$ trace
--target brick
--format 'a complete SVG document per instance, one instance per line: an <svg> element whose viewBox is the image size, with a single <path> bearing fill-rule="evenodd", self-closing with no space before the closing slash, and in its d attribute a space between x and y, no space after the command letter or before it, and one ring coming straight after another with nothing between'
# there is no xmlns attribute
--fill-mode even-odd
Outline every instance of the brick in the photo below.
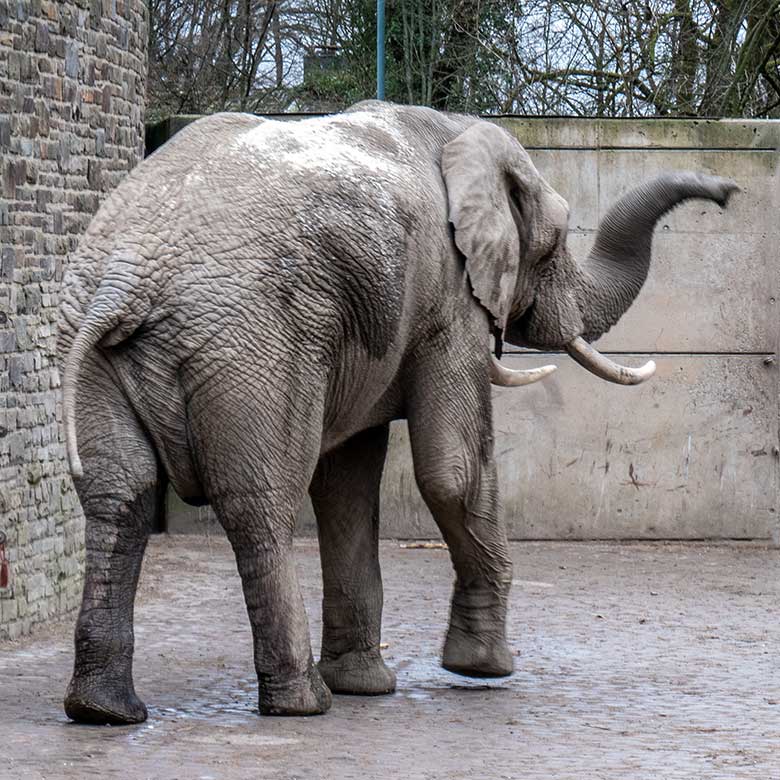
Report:
<svg viewBox="0 0 780 780"><path fill-rule="evenodd" d="M13 279L13 275L16 264L16 250L12 247L7 247L2 250L2 254L0 256L0 280L6 281L10 281Z"/></svg>
<svg viewBox="0 0 780 780"><path fill-rule="evenodd" d="M75 41L69 41L65 45L65 75L73 79L79 78L79 44Z"/></svg>
<svg viewBox="0 0 780 780"><path fill-rule="evenodd" d="M35 46L35 51L40 52L47 52L49 45L49 32L48 23L41 21L36 25Z"/></svg>

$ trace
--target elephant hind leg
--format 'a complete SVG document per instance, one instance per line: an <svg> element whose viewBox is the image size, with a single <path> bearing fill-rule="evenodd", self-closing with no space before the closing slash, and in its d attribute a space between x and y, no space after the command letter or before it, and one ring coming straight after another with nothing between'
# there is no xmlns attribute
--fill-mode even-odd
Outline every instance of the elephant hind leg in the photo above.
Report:
<svg viewBox="0 0 780 780"><path fill-rule="evenodd" d="M77 398L77 427L84 474L75 484L86 517L86 563L82 605L76 624L74 672L64 700L65 713L74 721L98 724L122 724L143 722L147 716L146 708L135 693L132 675L132 662L134 647L133 616L134 600L147 539L161 504L163 486L154 449L105 365L95 358L86 367Z"/></svg>
<svg viewBox="0 0 780 780"><path fill-rule="evenodd" d="M287 500L286 489L279 493L251 490L240 495L221 495L212 502L235 553L254 641L254 658L259 687L259 711L265 715L310 715L324 713L331 706L331 694L317 670L311 650L307 617L299 588L293 552L293 531L298 502L294 505Z"/></svg>
<svg viewBox="0 0 780 780"><path fill-rule="evenodd" d="M253 636L255 665L259 686L258 705L262 715L306 715L323 713L329 709L332 697L313 660L306 613L297 578L293 547L294 525L318 458L322 429L320 405L289 393L271 406L264 393L255 404L254 399L227 393L209 399L207 413L190 410L207 494L234 550Z"/></svg>

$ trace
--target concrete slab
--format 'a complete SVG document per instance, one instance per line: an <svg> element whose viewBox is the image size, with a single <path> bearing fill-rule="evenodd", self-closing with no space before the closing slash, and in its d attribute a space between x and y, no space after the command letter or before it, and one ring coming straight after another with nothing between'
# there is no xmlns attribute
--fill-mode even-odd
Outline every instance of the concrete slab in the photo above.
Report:
<svg viewBox="0 0 780 780"><path fill-rule="evenodd" d="M530 355L505 357L506 365L519 369L556 361L560 370L543 382L521 389L494 389L494 423L499 481L510 538L758 538L777 534L776 473L778 458L773 448L777 368L765 365L759 356L654 356L658 365L657 378L635 389L610 385L592 376L565 356ZM382 516L386 535L426 537L437 531L416 489L404 427L399 426L394 435L383 483ZM627 365L641 365L647 355L620 355Z"/></svg>
<svg viewBox="0 0 780 780"><path fill-rule="evenodd" d="M533 162L539 172L558 193L565 198L569 206L569 227L571 231L594 231L598 228L600 217L599 176L599 157L597 152L589 150L554 149L536 149L529 152Z"/></svg>
<svg viewBox="0 0 780 780"><path fill-rule="evenodd" d="M603 215L618 198L641 182L666 171L691 170L734 179L743 191L735 195L726 212L714 203L693 202L683 205L664 218L660 228L675 231L693 232L706 235L714 233L778 233L780 223L775 217L780 196L778 188L778 155L776 151L731 151L685 150L648 151L634 150L599 150L599 214Z"/></svg>
<svg viewBox="0 0 780 780"><path fill-rule="evenodd" d="M246 778L349 780L600 779L605 780L778 779L777 755L780 750L780 679L778 675L780 568L778 553L758 545L539 543L513 544L515 570L509 635L518 668L513 678L485 681L455 677L438 667L438 655L447 619L451 574L446 550L400 549L397 543L382 543L386 599L383 639L387 661L399 673L398 693L378 698L337 697L328 715L312 718L259 718L249 628L231 553L222 539L164 536L153 539L145 565L136 613L136 687L151 709L149 722L136 727L86 727L68 723L60 706L72 661L70 620L53 626L30 641L0 644L0 780L84 778L242 780ZM305 540L295 548L315 646L320 628L320 588L316 544Z"/></svg>
<svg viewBox="0 0 780 780"><path fill-rule="evenodd" d="M558 376L534 387L496 397L497 445L510 534L514 538L765 538L772 535L780 544L777 417L778 399L777 359L780 288L778 259L780 194L778 162L780 122L755 120L629 120L497 117L493 120L517 135L544 176L571 203L570 246L578 258L589 251L600 219L614 201L642 180L667 170L692 169L734 178L743 189L725 212L714 204L692 201L661 220L654 241L654 263L646 286L623 319L596 346L626 362L657 359L659 376L641 390L616 388L592 378L560 356ZM395 426L383 491L383 533L389 537L426 537L437 532L417 493L403 425ZM186 509L172 494L168 499L170 530L194 531L215 528L208 509ZM314 519L308 507L299 519L302 531L312 533ZM598 454L608 440L617 446L617 460ZM527 367L549 361L545 356L514 358ZM606 430L621 436L617 445Z"/></svg>
<svg viewBox="0 0 780 780"><path fill-rule="evenodd" d="M633 148L651 150L662 149L759 150L780 148L780 124L775 120L717 119L620 119L561 117L506 117L492 117L493 121L514 133L525 146L530 149L555 147L568 148L613 149Z"/></svg>
<svg viewBox="0 0 780 780"><path fill-rule="evenodd" d="M576 257L584 257L592 245L595 231L605 211L632 187L662 172L687 169L733 178L742 188L725 212L716 205L699 201L686 204L666 216L659 224L654 239L654 261L645 289L617 327L598 343L601 349L622 351L703 352L775 352L778 338L776 303L780 289L778 250L780 223L773 216L780 206L776 149L751 150L674 148L674 137L668 147L592 148L582 145L578 148L533 149L530 154L539 170L570 204L570 246ZM635 144L637 136L626 127L625 145ZM655 123L644 122L636 131L657 130ZM692 123L679 123L678 131L692 130Z"/></svg>
<svg viewBox="0 0 780 780"><path fill-rule="evenodd" d="M612 330L596 343L600 351L692 353L773 353L776 349L780 316L777 302L780 297L780 264L778 260L778 236L768 233L760 234L696 233L667 231L662 228L654 236L652 265L647 281L635 302ZM570 244L577 257L585 257L593 243L593 235L570 236Z"/></svg>
<svg viewBox="0 0 780 780"><path fill-rule="evenodd" d="M554 361L560 369L541 383L518 389L494 389L494 424L499 482L510 539L731 538L773 538L780 543L777 485L780 460L775 446L778 366L757 355L619 355L618 360L637 367L653 356L659 367L653 381L628 389L595 378L564 355L524 354L505 355L503 362L511 368L529 368ZM393 423L382 486L381 533L384 538L429 538L439 534L416 486L405 423ZM171 495L168 501L168 530L219 533L208 508L190 508ZM314 516L307 504L299 519L299 532L314 534Z"/></svg>

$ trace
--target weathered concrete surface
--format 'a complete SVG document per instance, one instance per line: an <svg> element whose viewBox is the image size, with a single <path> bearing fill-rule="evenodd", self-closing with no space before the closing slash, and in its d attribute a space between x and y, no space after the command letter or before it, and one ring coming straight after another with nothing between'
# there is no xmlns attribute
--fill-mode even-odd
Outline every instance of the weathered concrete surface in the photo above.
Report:
<svg viewBox="0 0 780 780"><path fill-rule="evenodd" d="M199 537L156 537L147 558L137 610L136 688L150 707L150 721L136 728L86 727L67 723L60 704L71 666L71 620L20 644L0 644L0 779L86 778L243 780L249 778L344 780L576 779L635 780L780 779L780 678L778 672L780 573L778 553L759 545L526 543L512 545L515 567L510 632L518 670L512 678L488 682L451 676L437 665L447 617L451 572L445 550L401 550L395 542L381 545L386 595L383 641L388 663L399 672L399 690L394 696L377 698L337 697L333 709L324 717L275 719L258 717L249 628L231 555L224 540ZM313 636L318 638L320 589L316 545L306 541L296 547Z"/></svg>
<svg viewBox="0 0 780 780"><path fill-rule="evenodd" d="M539 170L568 201L571 207L570 242L576 257L584 257L590 249L597 225L612 204L635 185L664 171L688 169L733 178L742 188L724 212L716 204L695 201L685 204L660 221L655 233L653 262L645 288L617 326L597 343L601 350L683 352L775 352L777 339L779 278L778 247L780 243L780 185L777 152L742 149L719 150L641 149L549 149L530 152Z"/></svg>
<svg viewBox="0 0 780 780"><path fill-rule="evenodd" d="M604 383L579 367L567 356L530 354L505 356L504 363L511 368L527 368L554 360L560 369L545 381L520 389L493 389L495 444L506 522L511 539L597 538L742 539L780 537L776 492L778 457L773 449L776 439L777 365L754 355L651 355L659 365L655 380L631 389ZM382 488L381 530L384 537L430 538L439 532L416 487L405 422L392 425L391 442ZM170 495L168 517L170 531L219 532L209 508L187 508ZM308 504L299 519L299 534L315 534L314 516ZM641 365L647 355L622 355L618 358L631 365Z"/></svg>
<svg viewBox="0 0 780 780"><path fill-rule="evenodd" d="M645 289L620 323L598 343L600 349L634 365L653 357L659 365L658 377L641 388L618 388L592 378L563 355L507 358L528 366L557 361L562 370L541 385L495 394L496 439L501 483L511 538L773 538L780 543L778 516L778 370L773 358L779 341L780 261L780 185L778 170L780 121L520 119L499 119L527 148L539 170L571 204L570 245L578 258L588 253L600 220L613 202L640 181L666 170L692 169L733 178L743 187L726 212L711 203L691 202L661 220L654 240L654 260ZM387 537L427 537L437 531L416 490L407 439L402 425L395 428L383 486L383 534ZM188 509L169 496L168 529L197 530L214 525L208 509ZM299 522L303 533L314 531L309 507Z"/></svg>
<svg viewBox="0 0 780 780"><path fill-rule="evenodd" d="M511 538L754 538L780 534L774 491L778 461L772 450L776 434L776 365L766 366L759 356L706 356L690 357L654 355L658 368L656 380L629 390L599 380L565 357L532 355L505 358L508 367L525 368L555 359L560 369L546 380L527 388L494 390L495 446L507 526ZM406 536L427 537L438 532L416 489L405 428L398 426L384 481L383 521L386 535L400 528ZM620 355L627 364L640 365L648 356Z"/></svg>
<svg viewBox="0 0 780 780"><path fill-rule="evenodd" d="M780 124L775 120L733 119L628 119L553 117L518 117L507 115L491 119L515 133L529 149L557 147L579 149L618 149L627 148L652 150L683 149L755 149L776 149L780 144Z"/></svg>

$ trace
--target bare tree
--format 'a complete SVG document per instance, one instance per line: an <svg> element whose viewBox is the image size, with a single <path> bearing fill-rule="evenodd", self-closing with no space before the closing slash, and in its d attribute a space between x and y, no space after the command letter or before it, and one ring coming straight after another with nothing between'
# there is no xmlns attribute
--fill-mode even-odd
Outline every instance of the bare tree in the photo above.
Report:
<svg viewBox="0 0 780 780"><path fill-rule="evenodd" d="M525 0L521 5L515 0L387 0L387 95L393 100L459 111L608 116L686 115L775 116L780 112L780 0ZM149 102L151 115L231 109L260 112L340 107L373 95L375 80L375 0L151 0Z"/></svg>

